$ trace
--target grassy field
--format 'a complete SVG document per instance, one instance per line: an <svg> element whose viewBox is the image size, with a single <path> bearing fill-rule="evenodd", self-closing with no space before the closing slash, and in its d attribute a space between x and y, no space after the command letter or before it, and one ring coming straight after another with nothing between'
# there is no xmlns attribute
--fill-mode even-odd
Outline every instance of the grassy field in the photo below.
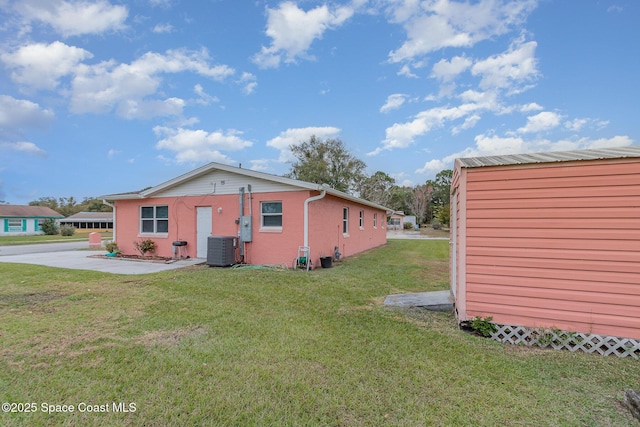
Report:
<svg viewBox="0 0 640 427"><path fill-rule="evenodd" d="M77 241L88 241L89 233L81 233L77 232L72 236L50 235L34 235L12 236L0 236L0 246L17 245L60 242ZM108 240L112 238L112 232L106 232L101 234L103 240Z"/></svg>
<svg viewBox="0 0 640 427"><path fill-rule="evenodd" d="M15 410L36 409L32 413L0 413L0 425L164 426L175 425L296 426L638 426L621 403L626 389L640 387L639 361L598 356L507 346L459 331L452 314L384 308L382 298L391 293L447 289L448 277L448 242L391 240L386 246L340 263L333 268L308 272L259 269L213 269L202 266L145 276L124 276L10 264L0 264L0 401L16 403ZM49 412L50 405L73 405L74 412Z"/></svg>

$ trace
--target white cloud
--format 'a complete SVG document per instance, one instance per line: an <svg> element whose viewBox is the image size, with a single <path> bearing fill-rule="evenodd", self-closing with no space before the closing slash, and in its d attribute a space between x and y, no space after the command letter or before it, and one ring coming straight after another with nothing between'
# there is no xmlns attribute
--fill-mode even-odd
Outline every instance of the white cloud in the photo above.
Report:
<svg viewBox="0 0 640 427"><path fill-rule="evenodd" d="M526 42L518 40L505 52L501 54L492 56L486 59L478 61L472 66L471 71L473 75L482 77L479 85L483 90L498 89L502 89L514 93L521 92L524 88L521 86L532 81L539 75L536 66L535 52L537 45L536 41Z"/></svg>
<svg viewBox="0 0 640 427"><path fill-rule="evenodd" d="M307 11L301 9L294 2L288 1L282 3L276 8L267 8L267 24L266 35L273 39L268 47L262 46L261 51L254 56L253 61L262 68L277 68L282 60L287 63L292 63L298 58L309 58L307 52L314 40L322 38L325 31L341 26L353 15L354 9L347 7L338 7L331 9L326 4Z"/></svg>
<svg viewBox="0 0 640 427"><path fill-rule="evenodd" d="M175 153L175 158L178 163L191 162L199 163L205 161L214 161L224 163L234 163L231 159L220 151L235 151L250 147L254 143L241 138L242 132L234 129L229 129L225 131L219 130L213 132L209 132L202 130L195 130L180 128L172 128L157 126L153 130L157 137L161 138L156 145L156 148L160 150L168 150Z"/></svg>
<svg viewBox="0 0 640 427"><path fill-rule="evenodd" d="M390 111L395 110L401 107L405 102L408 96L404 94L393 94L388 96L385 104L381 107L379 111L383 113L386 113Z"/></svg>
<svg viewBox="0 0 640 427"><path fill-rule="evenodd" d="M527 117L527 123L525 126L518 129L518 132L523 133L534 133L538 132L547 131L556 128L561 124L562 116L556 113L552 112L542 112L532 116Z"/></svg>
<svg viewBox="0 0 640 427"><path fill-rule="evenodd" d="M119 116L128 119L147 119L160 116L180 116L185 106L185 101L179 98L172 97L164 100L132 100L134 99L125 100L119 103L116 111Z"/></svg>
<svg viewBox="0 0 640 427"><path fill-rule="evenodd" d="M457 77L460 74L468 69L472 65L472 61L470 59L463 57L457 56L448 61L443 59L433 65L431 76L438 79L446 82L451 81Z"/></svg>
<svg viewBox="0 0 640 427"><path fill-rule="evenodd" d="M333 138L337 137L342 129L334 127L308 127L304 128L291 128L280 133L277 137L273 138L266 143L267 146L280 150L279 162L286 162L294 160L294 159L290 151L290 146L298 145L307 141L314 135L320 139Z"/></svg>
<svg viewBox="0 0 640 427"><path fill-rule="evenodd" d="M58 41L48 44L36 43L23 46L11 53L0 53L0 59L9 68L14 70L11 74L12 79L18 83L37 89L54 89L59 85L59 78L72 74L79 64L84 60L93 56L90 52L78 47L70 46Z"/></svg>
<svg viewBox="0 0 640 427"><path fill-rule="evenodd" d="M522 105L519 110L524 113L543 110L543 107L538 104L534 102L524 105Z"/></svg>
<svg viewBox="0 0 640 427"><path fill-rule="evenodd" d="M207 51L168 50L165 54L150 52L129 64L117 64L113 61L107 61L91 66L79 65L72 81L71 100L71 110L76 113L107 113L115 108L119 115L126 118L153 117L155 115L180 115L184 104L177 97L163 100L149 100L145 98L156 94L162 82L161 74L190 71L217 81L221 81L236 71L225 65L210 66Z"/></svg>
<svg viewBox="0 0 640 427"><path fill-rule="evenodd" d="M410 66L406 64L404 64L398 72L397 74L401 76L404 76L410 78L418 78L418 75L412 72Z"/></svg>
<svg viewBox="0 0 640 427"><path fill-rule="evenodd" d="M251 73L243 72L240 78L237 82L238 84L243 85L243 89L244 93L248 95L254 92L258 84L256 80L256 76Z"/></svg>
<svg viewBox="0 0 640 427"><path fill-rule="evenodd" d="M169 33L173 32L174 28L171 24L166 23L164 24L156 24L152 30L152 32L159 34L165 33Z"/></svg>
<svg viewBox="0 0 640 427"><path fill-rule="evenodd" d="M523 22L527 16L536 6L536 0L507 1L481 0L473 3L444 0L421 2L414 0L408 0L399 2L393 2L387 9L391 21L402 25L407 33L407 39L400 48L389 53L390 62L402 62L447 47L470 47L481 41L495 36L504 34Z"/></svg>
<svg viewBox="0 0 640 427"><path fill-rule="evenodd" d="M569 130L572 131L576 131L574 132L580 131L583 127L589 123L589 119L579 119L577 118L572 120L564 122L564 127Z"/></svg>
<svg viewBox="0 0 640 427"><path fill-rule="evenodd" d="M38 21L50 25L53 29L64 37L76 36L86 34L99 34L109 31L120 30L125 27L124 23L128 15L128 9L124 6L111 4L104 0L91 1L37 0L22 0L16 4L17 11L26 19L30 21Z"/></svg>
<svg viewBox="0 0 640 427"><path fill-rule="evenodd" d="M474 103L469 103L454 107L437 107L418 113L413 120L403 123L395 123L386 129L386 138L382 143L382 147L366 154L370 156L379 154L384 150L388 150L400 148L406 148L414 143L416 137L424 135L434 129L443 127L447 122L455 121L473 114L484 107Z"/></svg>
<svg viewBox="0 0 640 427"><path fill-rule="evenodd" d="M505 137L494 135L476 135L475 140L475 146L469 147L440 159L433 159L426 162L424 166L415 172L422 174L434 174L441 170L452 168L455 158L490 156L539 152L560 151L583 149L608 148L633 145L633 140L627 136L615 136L611 138L605 138L593 139L586 137L576 139L551 141L546 139L536 139L528 140L518 136L512 137Z"/></svg>
<svg viewBox="0 0 640 427"><path fill-rule="evenodd" d="M196 84L194 87L194 92L198 95L199 99L195 101L197 104L204 105L209 105L212 103L217 103L220 101L218 97L212 96L205 92L204 88L200 84Z"/></svg>
<svg viewBox="0 0 640 427"><path fill-rule="evenodd" d="M35 144L31 142L19 141L21 142L0 142L0 151L5 150L13 151L17 151L25 154L38 156L41 157L46 157L47 154L45 150L42 149Z"/></svg>
<svg viewBox="0 0 640 427"><path fill-rule="evenodd" d="M250 160L251 165L250 169L255 171L259 171L266 172L270 170L271 169L269 165L271 161L272 160L266 159L257 159L255 160Z"/></svg>
<svg viewBox="0 0 640 427"><path fill-rule="evenodd" d="M41 108L38 104L27 100L19 100L7 95L0 95L0 150L15 151L23 153L42 157L46 156L46 151L42 149L32 142L22 140L25 131L33 129L44 129L54 120L54 113L50 110Z"/></svg>
<svg viewBox="0 0 640 427"><path fill-rule="evenodd" d="M41 108L38 104L27 100L19 100L7 95L0 95L0 133L5 134L12 130L16 130L32 128L44 128L52 122L54 117L53 111Z"/></svg>

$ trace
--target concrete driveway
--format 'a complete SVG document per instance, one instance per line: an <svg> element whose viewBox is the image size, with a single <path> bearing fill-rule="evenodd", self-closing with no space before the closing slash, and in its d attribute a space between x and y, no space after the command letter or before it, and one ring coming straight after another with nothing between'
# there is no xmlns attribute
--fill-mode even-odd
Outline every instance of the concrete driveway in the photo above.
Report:
<svg viewBox="0 0 640 427"><path fill-rule="evenodd" d="M162 263L134 261L130 260L97 258L92 256L106 254L106 251L84 250L78 250L88 248L88 242L67 242L63 243L55 243L31 245L0 246L0 263L9 263L32 264L62 268L97 271L118 274L145 274L171 270L204 263L205 259L192 258L180 260L168 264Z"/></svg>

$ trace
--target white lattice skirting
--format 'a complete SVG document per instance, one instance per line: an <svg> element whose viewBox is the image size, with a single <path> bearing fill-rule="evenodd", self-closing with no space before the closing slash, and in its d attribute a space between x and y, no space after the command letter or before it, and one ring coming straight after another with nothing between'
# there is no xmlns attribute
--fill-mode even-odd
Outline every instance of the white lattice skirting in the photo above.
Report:
<svg viewBox="0 0 640 427"><path fill-rule="evenodd" d="M568 350L572 352L581 351L587 353L597 353L601 355L614 355L620 357L631 357L635 359L640 359L640 341L633 339L570 332L553 329L528 328L516 326L496 325L499 330L490 336L495 341L519 345L536 346L544 348L548 347L559 350Z"/></svg>

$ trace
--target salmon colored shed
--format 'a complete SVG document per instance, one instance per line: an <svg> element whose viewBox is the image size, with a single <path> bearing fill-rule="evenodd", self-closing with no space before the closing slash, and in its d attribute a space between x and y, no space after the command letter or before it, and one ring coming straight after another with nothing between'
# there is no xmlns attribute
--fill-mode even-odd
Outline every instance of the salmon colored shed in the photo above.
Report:
<svg viewBox="0 0 640 427"><path fill-rule="evenodd" d="M551 328L569 331L635 339L640 339L640 147L619 148L456 159L451 190L451 286L459 323L477 317L493 317L494 323L532 328Z"/></svg>
<svg viewBox="0 0 640 427"><path fill-rule="evenodd" d="M137 254L134 243L146 239L152 239L157 244L156 255L168 257L175 256L176 248L175 242L186 242L186 246L178 248L190 257L207 258L209 236L237 237L236 261L251 264L284 264L291 266L300 246L309 246L313 266L320 266L320 257L333 257L336 251L345 257L386 243L385 223L388 208L321 185L216 163L211 163L174 179L140 192L107 195L101 197L114 205L114 238L122 254Z"/></svg>

